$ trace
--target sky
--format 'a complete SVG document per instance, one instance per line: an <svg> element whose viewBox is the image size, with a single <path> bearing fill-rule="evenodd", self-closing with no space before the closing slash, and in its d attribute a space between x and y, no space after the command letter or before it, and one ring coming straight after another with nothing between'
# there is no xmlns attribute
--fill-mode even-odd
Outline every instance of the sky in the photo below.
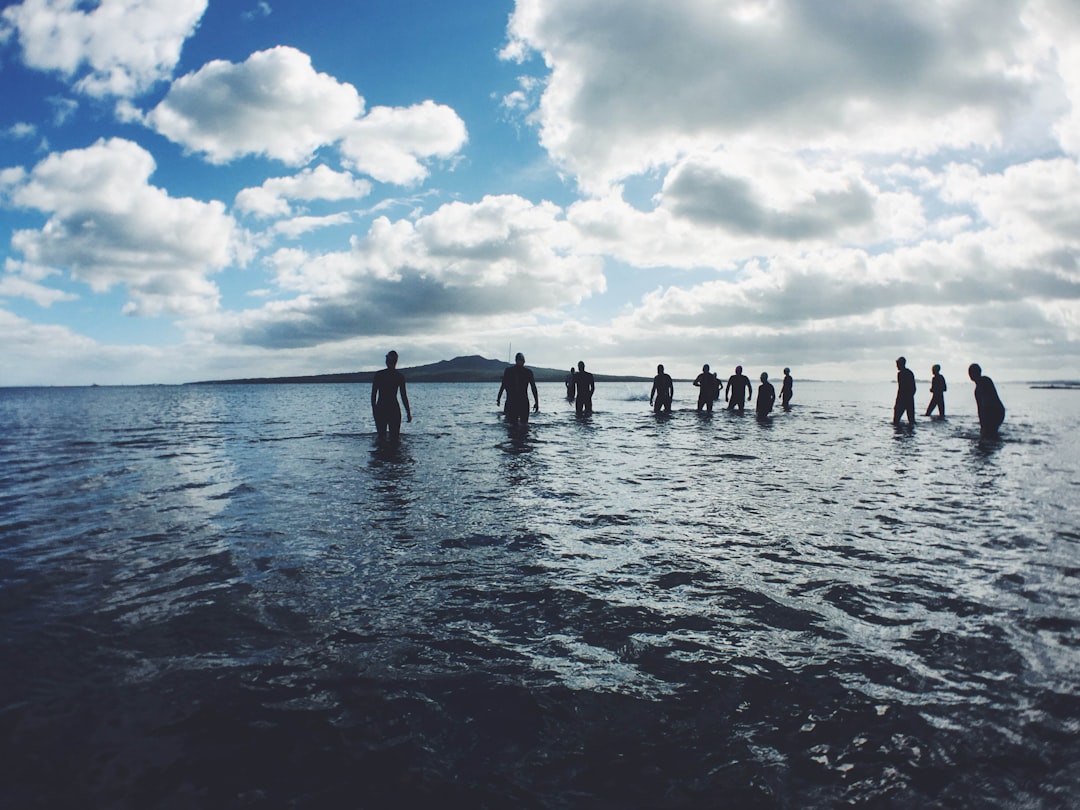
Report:
<svg viewBox="0 0 1080 810"><path fill-rule="evenodd" d="M25 0L0 6L0 385L168 384L222 378L316 374L376 369L391 348L404 368L473 353L502 360L521 350L530 365L567 369L581 360L595 373L650 375L659 362L678 378L693 377L705 362L723 373L741 363L753 376L790 366L796 379L888 380L901 353L922 379L936 362L959 383L973 361L998 380L1080 379L1080 4L1073 0L676 0L474 0L362 0Z"/></svg>

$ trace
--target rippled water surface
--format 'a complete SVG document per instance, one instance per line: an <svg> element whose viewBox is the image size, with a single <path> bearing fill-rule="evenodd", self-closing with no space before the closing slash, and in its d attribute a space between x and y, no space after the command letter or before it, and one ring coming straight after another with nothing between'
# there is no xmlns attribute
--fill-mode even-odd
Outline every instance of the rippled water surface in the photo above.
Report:
<svg viewBox="0 0 1080 810"><path fill-rule="evenodd" d="M543 410L526 430L507 428L496 411L494 385L413 385L414 415L397 447L376 444L365 386L256 386L0 390L0 743L4 766L0 802L4 807L812 807L1067 807L1080 800L1080 393L1000 385L1009 414L1000 441L979 440L969 384L949 390L949 419L893 429L890 386L796 383L796 407L765 422L724 412L699 417L688 384L677 384L676 413L658 419L647 406L647 385L600 384L592 417L578 420L556 386L540 386Z"/></svg>

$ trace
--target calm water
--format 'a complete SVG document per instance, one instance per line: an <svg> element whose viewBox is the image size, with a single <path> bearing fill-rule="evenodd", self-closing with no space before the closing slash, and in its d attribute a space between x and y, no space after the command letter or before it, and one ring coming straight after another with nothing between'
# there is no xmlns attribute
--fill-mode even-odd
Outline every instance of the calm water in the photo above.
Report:
<svg viewBox="0 0 1080 810"><path fill-rule="evenodd" d="M396 448L376 446L366 386L266 386L0 390L0 758L0 804L6 807L783 807L845 806L1037 808L1075 806L1080 794L1080 392L999 386L1009 412L1000 442L979 440L969 384L957 379L947 395L950 419L898 430L890 426L892 387L796 383L796 408L761 425L750 415L697 416L689 384L676 384L676 414L656 419L647 406L647 386L600 384L592 418L577 420L556 386L540 386L543 411L526 431L507 429L495 410L496 385L415 385L410 392L416 418Z"/></svg>

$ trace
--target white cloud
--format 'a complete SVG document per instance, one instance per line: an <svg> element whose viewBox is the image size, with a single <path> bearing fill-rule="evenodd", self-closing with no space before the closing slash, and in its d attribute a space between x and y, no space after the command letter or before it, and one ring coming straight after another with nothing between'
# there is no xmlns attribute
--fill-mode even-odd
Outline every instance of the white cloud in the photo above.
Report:
<svg viewBox="0 0 1080 810"><path fill-rule="evenodd" d="M273 232L294 239L306 233L322 228L331 227L348 224L352 221L352 217L349 213L344 212L336 214L321 216L299 216L277 222L273 227Z"/></svg>
<svg viewBox="0 0 1080 810"><path fill-rule="evenodd" d="M204 154L211 163L225 163L245 155L263 155L291 165L304 165L318 148L338 141L363 110L364 102L353 86L314 70L309 56L291 47L281 46L252 54L245 62L237 64L216 60L176 80L161 103L147 115L147 121L162 134L190 150Z"/></svg>
<svg viewBox="0 0 1080 810"><path fill-rule="evenodd" d="M88 95L129 97L139 94L158 81L169 78L179 59L183 43L195 30L207 6L207 0L104 0L91 4L73 0L23 0L21 4L9 6L2 13L3 24L17 35L26 64L34 69L60 72L70 79L79 76L75 87Z"/></svg>
<svg viewBox="0 0 1080 810"><path fill-rule="evenodd" d="M280 249L270 260L278 289L294 296L288 300L274 301L257 310L192 321L192 328L213 330L221 339L272 347L312 346L361 336L427 334L455 325L489 323L494 319L516 318L518 323L575 304L606 287L600 260L574 255L570 248L577 236L561 217L561 209L549 203L534 205L520 196L488 196L476 204L451 203L414 222L378 218L364 237L354 239L351 251L313 255L301 249Z"/></svg>
<svg viewBox="0 0 1080 810"><path fill-rule="evenodd" d="M136 144L120 139L99 141L91 147L54 154L37 164L10 193L14 204L48 213L49 219L41 230L18 230L12 238L12 248L24 255L27 265L63 269L98 292L120 283L126 286L131 299L124 311L142 315L204 312L216 306L218 291L207 275L231 263L239 247L235 224L218 201L207 203L188 198L171 198L165 191L148 183L155 166L152 156Z"/></svg>
<svg viewBox="0 0 1080 810"><path fill-rule="evenodd" d="M9 259L5 263L5 273L0 276L0 298L21 297L32 301L39 306L47 308L56 302L76 300L79 296L38 283L41 279L55 272L44 268L38 268Z"/></svg>
<svg viewBox="0 0 1080 810"><path fill-rule="evenodd" d="M406 185L426 179L428 172L421 161L430 158L448 158L460 150L467 141L467 132L463 121L451 108L428 101L406 108L376 107L366 116L353 125L341 145L342 155L346 163L358 171L369 175L379 181Z"/></svg>
<svg viewBox="0 0 1080 810"><path fill-rule="evenodd" d="M323 164L313 168L308 168L291 177L277 177L268 179L260 186L241 190L236 196L235 205L239 211L261 217L273 217L288 216L292 210L288 200L326 200L333 201L359 199L368 195L371 190L371 184L346 172L336 172Z"/></svg>

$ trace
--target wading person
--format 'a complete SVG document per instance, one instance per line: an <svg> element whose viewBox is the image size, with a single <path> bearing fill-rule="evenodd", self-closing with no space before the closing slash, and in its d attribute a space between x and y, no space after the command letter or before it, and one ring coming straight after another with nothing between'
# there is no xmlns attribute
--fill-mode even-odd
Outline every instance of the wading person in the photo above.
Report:
<svg viewBox="0 0 1080 810"><path fill-rule="evenodd" d="M793 379L790 373L790 368L784 367L784 378L782 382L781 393L781 397L782 407L786 410L790 410L790 403L793 396Z"/></svg>
<svg viewBox="0 0 1080 810"><path fill-rule="evenodd" d="M693 382L693 385L699 388L697 409L700 413L704 407L710 414L713 409L713 403L718 397L719 384L715 375L711 373L709 364L704 364L702 368L702 373L697 376Z"/></svg>
<svg viewBox="0 0 1080 810"><path fill-rule="evenodd" d="M977 364L972 364L969 368L969 377L975 384L974 396L976 401L981 434L987 437L997 436L999 428L1005 417L1005 408L999 397L992 379L982 374L981 367Z"/></svg>
<svg viewBox="0 0 1080 810"><path fill-rule="evenodd" d="M752 400L753 394L752 385L748 377L743 372L742 365L735 367L735 373L730 376L725 391L725 399L728 403L727 407L728 411L736 409L742 414L746 402Z"/></svg>
<svg viewBox="0 0 1080 810"><path fill-rule="evenodd" d="M504 409L504 415L508 423L519 423L527 424L529 417L529 404L528 393L531 388L534 404L533 411L538 413L539 407L538 394L532 370L525 367L525 356L519 352L515 358L515 365L507 367L504 372L500 388L497 397L497 406L501 403L503 394L506 393L506 403Z"/></svg>
<svg viewBox="0 0 1080 810"><path fill-rule="evenodd" d="M933 410L937 408L940 417L945 417L945 407L943 394L947 389L946 380L940 372L941 366L937 364L932 366L931 395L931 399L925 414L927 417L931 416Z"/></svg>
<svg viewBox="0 0 1080 810"><path fill-rule="evenodd" d="M670 414L673 398L673 381L670 375L665 373L664 367L661 363L657 368L657 374L654 378L650 396L650 405L654 407L654 413L666 412Z"/></svg>
<svg viewBox="0 0 1080 810"><path fill-rule="evenodd" d="M756 408L756 414L758 418L764 418L772 411L776 397L775 388L768 380L768 376L767 372L761 372Z"/></svg>
<svg viewBox="0 0 1080 810"><path fill-rule="evenodd" d="M902 356L896 360L897 374L897 392L894 406L893 425L899 425L902 416L906 413L909 425L913 425L915 421L915 403L916 383L913 372L906 367L906 358Z"/></svg>
<svg viewBox="0 0 1080 810"><path fill-rule="evenodd" d="M411 410L407 395L405 378L402 373L396 370L398 355L396 351L391 350L385 357L386 368L376 372L372 381L371 400L372 410L379 438L383 439L389 434L390 438L396 439L400 437L401 411L398 402L398 393L406 412L407 420L411 423Z"/></svg>
<svg viewBox="0 0 1080 810"><path fill-rule="evenodd" d="M585 365L583 361L578 361L578 370L574 376L576 403L576 414L592 414L592 399L595 388L594 376L585 370Z"/></svg>

